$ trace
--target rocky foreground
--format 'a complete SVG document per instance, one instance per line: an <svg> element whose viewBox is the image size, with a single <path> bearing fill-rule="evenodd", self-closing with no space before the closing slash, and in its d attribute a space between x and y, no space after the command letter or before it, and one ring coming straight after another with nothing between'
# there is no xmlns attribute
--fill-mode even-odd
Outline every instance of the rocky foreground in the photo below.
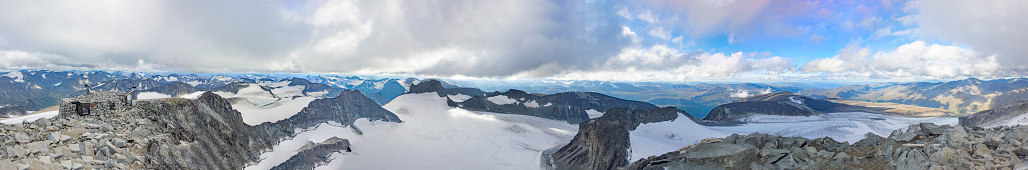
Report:
<svg viewBox="0 0 1028 170"><path fill-rule="evenodd" d="M896 130L887 138L868 133L865 138L853 144L846 142L841 143L829 138L808 139L799 137L784 137L762 134L740 135L736 134L723 138L706 139L699 144L683 148L677 151L642 159L622 168L627 169L1013 169L1023 167L1021 158L1028 156L1028 126L1003 127L988 129L974 127L968 128L959 125L952 127L947 125L939 126L929 123L913 124L905 131Z"/></svg>
<svg viewBox="0 0 1028 170"><path fill-rule="evenodd" d="M118 104L112 105L102 104L94 110L96 114L80 116L74 113L62 113L57 117L18 124L0 124L0 169L242 169L259 161L259 154L268 151L281 141L293 137L295 129L300 129L331 121L345 125L352 125L353 120L360 118L396 122L400 121L394 114L380 107L357 91L342 91L339 97L315 100L312 104L296 115L282 121L251 126L243 123L241 114L232 108L229 101L209 91L195 99L169 98L134 101L132 105ZM345 139L333 138L319 143L310 143L296 152L300 153L276 168L283 169L311 168L328 162L328 156L333 153L349 152L349 142ZM107 98L114 92L105 92L78 98L78 99Z"/></svg>

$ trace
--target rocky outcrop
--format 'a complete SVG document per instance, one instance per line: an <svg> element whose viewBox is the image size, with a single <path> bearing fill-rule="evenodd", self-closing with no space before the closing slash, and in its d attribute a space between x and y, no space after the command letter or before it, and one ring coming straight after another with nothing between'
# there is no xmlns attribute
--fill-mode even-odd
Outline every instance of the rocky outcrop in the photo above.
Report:
<svg viewBox="0 0 1028 170"><path fill-rule="evenodd" d="M344 91L339 97L314 101L300 113L286 120L252 126L243 123L241 114L233 109L227 100L211 92L204 93L196 99L168 98L133 101L132 105L118 104L98 106L95 114L83 115L62 113L57 117L18 124L0 124L0 167L8 168L77 169L240 169L259 161L259 154L269 150L283 139L293 137L295 128L307 128L317 124L332 121L351 126L357 118L399 122L397 117L379 106L356 91ZM296 160L280 167L288 169L314 166L325 162L327 154L344 150L350 145L346 140L334 139L304 149ZM99 92L92 95L74 98L83 101L116 101L122 99L114 92Z"/></svg>
<svg viewBox="0 0 1028 170"><path fill-rule="evenodd" d="M806 96L792 94L791 92L779 92L752 96L737 100L732 103L720 105L716 107L708 113L704 120L732 122L751 115L771 115L794 116L809 116L827 113L848 112L860 112L895 115L910 117L925 117L948 116L953 114L944 110L908 105L892 103L881 103L857 101L838 99L817 99Z"/></svg>
<svg viewBox="0 0 1028 170"><path fill-rule="evenodd" d="M556 169L616 169L628 165L629 150L630 146L629 137L629 132L636 129L640 124L675 120L680 113L696 120L683 111L670 107L664 108L634 110L626 108L616 108L608 110L603 116L583 122L579 126L579 131L572 141L552 154L550 161Z"/></svg>
<svg viewBox="0 0 1028 170"><path fill-rule="evenodd" d="M928 123L909 125L906 131L896 131L888 138L866 133L865 138L853 144L838 142L829 138L808 139L796 137L784 137L762 134L739 135L735 134L724 138L705 139L701 144L690 146L658 156L653 156L635 162L623 169L811 169L1016 169L1021 161L1020 157L1028 156L1028 126L1007 127L994 129L968 128L961 126L952 127L947 125L940 126Z"/></svg>
<svg viewBox="0 0 1028 170"><path fill-rule="evenodd" d="M462 94L472 96L485 96L486 93L480 90L475 88L445 87L441 81L434 79L430 79L421 82L417 84L412 85L406 94L416 94L421 93L436 92L439 97L447 97L447 95L455 95Z"/></svg>
<svg viewBox="0 0 1028 170"><path fill-rule="evenodd" d="M649 103L619 99L599 93L587 92L567 92L548 95L530 94L523 91L513 89L503 93L498 92L485 96L475 96L462 102L447 101L451 107L459 107L470 110L474 110L513 114L526 115L566 121L575 124L582 122L590 118L586 111L591 110L602 112L613 108L622 107L632 109L652 109L657 107Z"/></svg>
<svg viewBox="0 0 1028 170"><path fill-rule="evenodd" d="M818 111L802 105L788 102L766 101L748 101L744 102L738 102L725 104L714 108L703 120L720 121L736 121L744 117L752 115L771 115L794 116L809 116L823 114L825 112Z"/></svg>
<svg viewBox="0 0 1028 170"><path fill-rule="evenodd" d="M315 100L310 103L298 113L286 119L275 122L267 122L259 124L255 128L268 132L273 138L292 137L295 128L302 128L311 127L323 123L327 123L330 121L349 126L360 135L361 133L357 126L352 126L357 119L366 118L373 121L402 122L395 114L381 107L373 101L362 95L359 91L349 90L345 90L334 98L319 99Z"/></svg>
<svg viewBox="0 0 1028 170"><path fill-rule="evenodd" d="M313 83L306 79L293 77L293 78L289 79L290 83L286 86L304 86L304 90L300 92L304 95L310 95L307 93L327 93L323 96L330 97L336 96L344 90L344 89L332 87L328 85L319 83Z"/></svg>
<svg viewBox="0 0 1028 170"><path fill-rule="evenodd" d="M1017 120L1018 117L1028 113L1028 101L1020 101L998 108L981 111L971 115L965 116L959 118L959 124L968 127L988 127L1005 125L1009 123L1014 123L1021 122L1028 123L1028 120Z"/></svg>
<svg viewBox="0 0 1028 170"><path fill-rule="evenodd" d="M120 105L103 114L96 114L81 116L74 114L66 114L50 119L39 119L30 123L3 125L0 129L0 138L5 147L1 152L0 167L28 167L50 169L158 169L240 169L248 163L256 161L260 150L270 148L271 144L265 134L254 131L251 127L243 123L239 113L233 110L227 101L212 93L206 93L194 100L174 98L135 101L133 106Z"/></svg>
<svg viewBox="0 0 1028 170"><path fill-rule="evenodd" d="M349 140L335 137L332 137L320 143L309 142L298 150L299 152L286 161L272 168L272 170L310 169L313 169L320 165L326 164L331 161L331 154L334 153L351 152Z"/></svg>
<svg viewBox="0 0 1028 170"><path fill-rule="evenodd" d="M827 112L831 112L835 104L827 101L793 94L789 92L779 92L752 96L737 100L731 103L720 105L711 110L703 120L718 121L736 121L741 118L752 115L760 114L765 115L804 116L823 114Z"/></svg>

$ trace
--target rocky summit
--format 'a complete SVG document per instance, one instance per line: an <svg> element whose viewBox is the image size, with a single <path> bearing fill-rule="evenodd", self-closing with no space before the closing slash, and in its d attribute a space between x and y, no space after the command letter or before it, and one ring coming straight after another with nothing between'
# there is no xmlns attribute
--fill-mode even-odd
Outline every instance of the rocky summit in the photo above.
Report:
<svg viewBox="0 0 1028 170"><path fill-rule="evenodd" d="M675 120L679 114L689 116L691 120L698 121L687 113L672 107L665 108L632 110L627 108L616 108L608 110L603 116L583 122L579 125L579 131L572 141L552 154L552 165L557 169L614 169L628 165L628 159L630 152L629 132L636 129L640 124Z"/></svg>
<svg viewBox="0 0 1028 170"><path fill-rule="evenodd" d="M906 131L895 130L888 138L866 133L864 139L852 144L845 142L840 143L830 138L809 139L797 137L784 137L762 134L740 135L736 134L723 138L704 139L700 144L689 146L658 156L651 156L628 165L623 169L1013 169L1023 162L1022 157L1028 156L1028 126L1003 127L991 129L971 128L960 126L937 125L929 123L911 124Z"/></svg>
<svg viewBox="0 0 1028 170"><path fill-rule="evenodd" d="M5 169L224 169L240 169L260 161L258 155L269 150L284 139L294 137L292 131L297 128L305 128L329 121L348 124L359 118L399 122L397 117L356 91L343 91L339 97L315 100L300 113L286 120L252 126L243 123L241 114L232 108L228 101L211 92L205 92L196 99L168 98L128 101L124 92L100 92L62 100L60 113L57 117L18 124L0 124L0 168ZM334 138L302 148L297 156L276 168L293 169L324 164L329 154L349 151L349 142L345 139Z"/></svg>

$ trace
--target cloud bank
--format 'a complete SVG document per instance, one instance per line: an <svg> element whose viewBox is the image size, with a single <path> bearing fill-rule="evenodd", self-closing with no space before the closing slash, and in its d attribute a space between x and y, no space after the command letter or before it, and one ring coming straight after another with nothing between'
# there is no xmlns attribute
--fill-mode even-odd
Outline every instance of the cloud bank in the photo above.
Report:
<svg viewBox="0 0 1028 170"><path fill-rule="evenodd" d="M1028 52L1019 47L1028 37L1022 30L1028 29L1024 2L888 1L854 4L842 2L792 1L675 1L651 0L623 2L526 0L510 1L450 0L390 0L372 1L354 0L298 2L290 1L111 1L93 2L61 1L0 1L0 69L91 69L174 70L196 72L295 72L371 74L392 73L447 77L591 79L595 80L682 81L708 79L807 79L827 76L853 78L944 78L974 76L1004 76L1021 75L1028 70ZM836 46L823 44L850 44Z"/></svg>

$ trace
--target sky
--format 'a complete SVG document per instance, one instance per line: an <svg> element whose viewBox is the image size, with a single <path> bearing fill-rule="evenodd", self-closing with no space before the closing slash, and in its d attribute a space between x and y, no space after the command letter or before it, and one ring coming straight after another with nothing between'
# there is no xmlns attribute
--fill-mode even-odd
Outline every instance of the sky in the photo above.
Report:
<svg viewBox="0 0 1028 170"><path fill-rule="evenodd" d="M877 1L661 0L613 1L585 0L380 0L289 1L261 0L200 1L196 0L166 1L105 0L97 1L41 1L0 1L0 69L181 71L201 73L238 72L338 73L353 74L394 74L449 78L603 80L630 81L688 81L721 80L787 81L802 80L885 80L1023 77L1028 71L1028 33L1028 1L962 1L950 0L914 1L883 0Z"/></svg>

